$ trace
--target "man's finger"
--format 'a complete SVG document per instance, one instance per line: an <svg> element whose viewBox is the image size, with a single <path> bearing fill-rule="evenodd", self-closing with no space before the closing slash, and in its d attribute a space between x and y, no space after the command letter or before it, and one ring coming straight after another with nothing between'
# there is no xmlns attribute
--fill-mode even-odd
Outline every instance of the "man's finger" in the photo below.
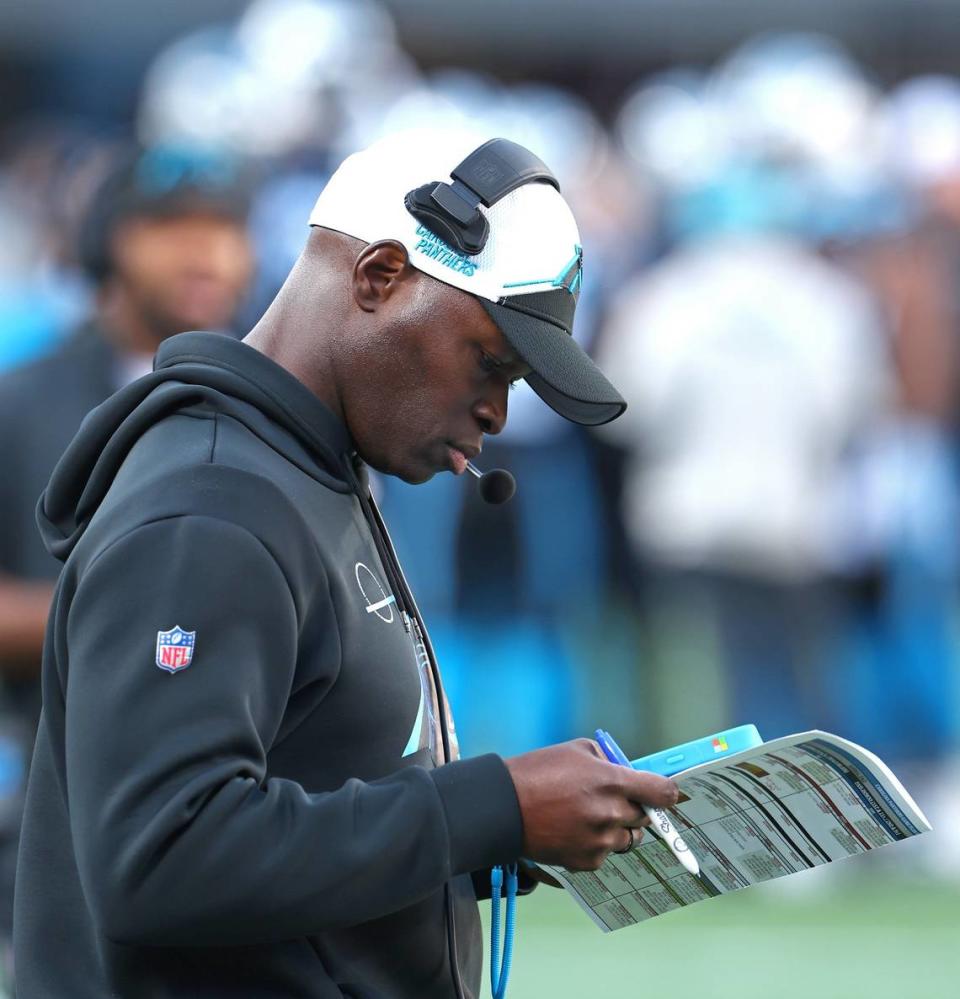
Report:
<svg viewBox="0 0 960 999"><path fill-rule="evenodd" d="M626 828L624 831L626 838L622 846L613 850L614 854L620 855L628 853L633 847L635 843L635 835L632 828Z"/></svg>
<svg viewBox="0 0 960 999"><path fill-rule="evenodd" d="M673 780L652 773L640 771L634 771L623 768L624 774L624 788L626 797L633 802L654 807L669 807L677 803L679 795L679 789Z"/></svg>
<svg viewBox="0 0 960 999"><path fill-rule="evenodd" d="M626 854L641 843L643 836L643 830L632 826L624 829L626 836L623 846L613 851L616 854Z"/></svg>
<svg viewBox="0 0 960 999"><path fill-rule="evenodd" d="M651 820L640 804L626 799L616 811L616 815L612 819L612 823L624 827L638 828L650 825Z"/></svg>

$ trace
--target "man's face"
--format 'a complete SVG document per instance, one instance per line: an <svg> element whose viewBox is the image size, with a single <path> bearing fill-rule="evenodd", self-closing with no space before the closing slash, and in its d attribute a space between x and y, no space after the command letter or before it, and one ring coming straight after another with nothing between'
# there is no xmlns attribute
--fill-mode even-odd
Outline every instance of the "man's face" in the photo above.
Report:
<svg viewBox="0 0 960 999"><path fill-rule="evenodd" d="M513 350L476 298L415 271L413 277L391 298L375 337L370 338L356 357L365 374L363 388L344 398L345 418L363 459L376 469L414 483L425 482L439 471L464 472L465 462L478 454L484 434L498 434L506 422L510 384L531 370Z"/></svg>
<svg viewBox="0 0 960 999"><path fill-rule="evenodd" d="M245 228L237 221L209 214L190 214L167 218L133 218L120 225L112 240L113 280L120 283L132 308L157 342L177 333L192 330L216 330L225 328L233 317L249 285L253 270L253 255Z"/></svg>

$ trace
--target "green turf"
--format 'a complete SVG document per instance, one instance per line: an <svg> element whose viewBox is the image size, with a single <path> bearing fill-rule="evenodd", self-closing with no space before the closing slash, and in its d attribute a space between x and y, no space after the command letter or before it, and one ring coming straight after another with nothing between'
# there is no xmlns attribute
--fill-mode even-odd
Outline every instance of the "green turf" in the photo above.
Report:
<svg viewBox="0 0 960 999"><path fill-rule="evenodd" d="M531 897L519 900L516 948L508 995L511 999L616 999L653 994L673 999L954 999L960 995L960 885L902 880L889 875L871 880L849 877L816 891L783 893L779 886L762 886L710 901L604 936L564 893L541 886ZM483 903L485 942L489 948L489 903ZM485 966L484 996L489 997L489 976Z"/></svg>

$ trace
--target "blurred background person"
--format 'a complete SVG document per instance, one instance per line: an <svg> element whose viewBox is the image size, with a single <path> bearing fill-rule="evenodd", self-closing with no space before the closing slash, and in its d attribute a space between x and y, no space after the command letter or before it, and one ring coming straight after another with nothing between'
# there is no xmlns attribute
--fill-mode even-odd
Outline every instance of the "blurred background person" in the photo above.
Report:
<svg viewBox="0 0 960 999"><path fill-rule="evenodd" d="M618 297L599 361L622 375L631 427L611 435L628 453L622 511L641 569L640 590L648 624L650 695L660 706L661 741L676 731L692 732L762 719L763 734L770 738L821 725L844 730L844 706L830 697L830 678L843 646L841 597L832 581L837 533L833 504L846 452L881 407L886 378L884 332L867 295L849 278L789 237L767 232L707 235L675 251Z"/></svg>
<svg viewBox="0 0 960 999"><path fill-rule="evenodd" d="M873 92L842 52L824 39L800 36L747 43L710 77L668 75L638 89L621 110L620 129L638 167L661 187L667 252L614 297L599 360L627 381L628 425L603 432L627 454L621 512L639 564L651 700L661 705L659 738L762 719L762 733L769 738L822 725L843 730L847 714L831 688L835 664L843 658L848 622L834 575L856 548L855 525L841 524L837 498L845 482L847 458L861 437L885 413L890 377L886 327L868 288L819 252L831 209L826 191L830 171L868 131ZM689 135L690 156L679 164L671 131ZM822 109L829 93L836 133L828 143Z"/></svg>
<svg viewBox="0 0 960 999"><path fill-rule="evenodd" d="M87 413L122 386L151 370L156 347L167 337L188 330L201 329L226 332L247 291L252 273L252 252L245 226L246 198L229 165L187 159L159 148L115 162L93 197L80 229L80 259L95 292L92 314L46 354L0 376L0 534L0 762L6 782L0 855L0 927L9 935L20 792L40 710L39 665L47 614L58 565L39 543L34 519L37 500L60 456Z"/></svg>
<svg viewBox="0 0 960 999"><path fill-rule="evenodd" d="M960 141L960 83L953 77L923 74L893 88L881 108L880 125L888 174L902 200L899 225L840 251L836 256L873 288L890 333L894 391L891 408L872 428L859 453L846 499L859 507L854 515L861 524L872 569L852 591L855 618L847 662L833 694L848 703L847 719L851 733L868 745L882 742L940 822L955 824L960 817L960 773L956 764L960 691L957 666L958 518L958 390L960 386ZM959 851L951 852L944 863L955 868Z"/></svg>

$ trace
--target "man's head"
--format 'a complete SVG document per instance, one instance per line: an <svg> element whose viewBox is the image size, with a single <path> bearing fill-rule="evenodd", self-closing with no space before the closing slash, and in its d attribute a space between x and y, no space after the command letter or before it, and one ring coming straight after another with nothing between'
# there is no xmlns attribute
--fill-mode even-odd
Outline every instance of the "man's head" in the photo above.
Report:
<svg viewBox="0 0 960 999"><path fill-rule="evenodd" d="M499 433L506 421L510 383L530 372L476 298L412 268L405 248L393 239L369 244L320 228L312 232L293 292L302 301L303 289L312 290L338 318L335 338L315 342L318 355L312 369L326 368L340 412L362 457L376 469L411 482L424 482L440 471L464 472L465 461L478 455L485 435Z"/></svg>
<svg viewBox="0 0 960 999"><path fill-rule="evenodd" d="M509 382L523 377L557 411L576 422L597 425L615 418L626 408L621 397L572 339L572 320L581 280L581 252L577 227L548 170L526 150L500 141L469 157L473 143L437 153L435 134L429 147L413 136L395 137L345 160L320 196L309 221L316 228L270 319L251 334L250 341L290 368L341 414L361 454L372 466L415 483L445 469L460 472L479 449L484 434L498 433L506 422ZM290 356L292 329L298 329L299 356ZM332 337L319 330L333 323Z"/></svg>
<svg viewBox="0 0 960 999"><path fill-rule="evenodd" d="M96 283L101 311L110 335L130 349L152 352L161 341L176 333L194 329L226 329L247 290L253 271L253 255L245 224L246 201L228 166L188 160L155 150L118 166L97 192L81 235L81 254L87 273Z"/></svg>

